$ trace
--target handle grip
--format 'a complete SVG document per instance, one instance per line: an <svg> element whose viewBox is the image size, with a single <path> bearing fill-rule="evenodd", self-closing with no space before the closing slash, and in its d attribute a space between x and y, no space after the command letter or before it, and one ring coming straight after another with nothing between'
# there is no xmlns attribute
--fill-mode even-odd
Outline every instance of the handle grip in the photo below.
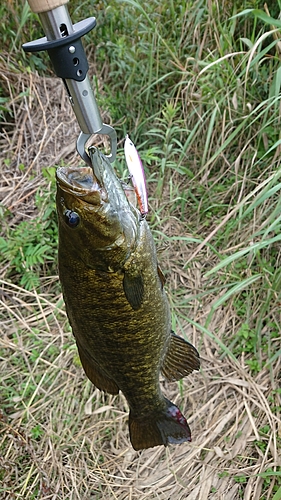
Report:
<svg viewBox="0 0 281 500"><path fill-rule="evenodd" d="M41 13L49 11L68 3L68 0L28 0L29 5L31 9L34 13Z"/></svg>

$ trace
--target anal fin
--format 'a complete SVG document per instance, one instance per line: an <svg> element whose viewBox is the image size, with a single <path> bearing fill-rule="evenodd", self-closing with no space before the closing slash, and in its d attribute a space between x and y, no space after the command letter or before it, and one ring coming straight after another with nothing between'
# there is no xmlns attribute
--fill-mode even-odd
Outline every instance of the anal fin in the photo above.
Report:
<svg viewBox="0 0 281 500"><path fill-rule="evenodd" d="M119 393L119 388L115 382L106 375L93 359L89 358L81 346L76 342L80 359L84 370L87 376L92 383L99 389L111 394L115 395Z"/></svg>
<svg viewBox="0 0 281 500"><path fill-rule="evenodd" d="M161 368L162 373L168 381L175 381L179 380L189 374L194 370L199 370L200 366L200 358L198 352L194 346L182 338L178 336L172 332L170 343Z"/></svg>

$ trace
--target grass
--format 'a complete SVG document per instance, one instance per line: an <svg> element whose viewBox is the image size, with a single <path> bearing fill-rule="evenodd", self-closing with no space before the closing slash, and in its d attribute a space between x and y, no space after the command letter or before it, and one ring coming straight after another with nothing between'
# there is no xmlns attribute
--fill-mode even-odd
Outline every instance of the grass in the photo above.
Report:
<svg viewBox="0 0 281 500"><path fill-rule="evenodd" d="M96 2L94 8L89 1L69 6L74 22L95 14L99 25L85 38L92 80L103 117L115 125L120 142L116 167L121 176L126 176L121 140L128 132L139 149L147 175L150 206L149 222L159 249L159 260L168 277L166 287L172 307L173 328L196 345L202 357L202 371L176 384L163 384L166 395L182 407L192 428L193 444L134 453L128 439L126 402L122 395L114 397L101 394L85 379L66 317L56 271L57 231L54 201L54 166L80 164L74 146L79 131L61 83L52 76L47 55L24 55L19 45L42 35L36 16L18 1L0 6L3 31L0 82L1 150L0 217L0 332L0 498L110 499L165 498L211 500L277 500L281 498L280 445L280 184L280 2L264 3L252 0L237 3L171 0Z"/></svg>
<svg viewBox="0 0 281 500"><path fill-rule="evenodd" d="M19 284L29 290L38 287L40 282L40 273L43 270L45 276L54 272L54 265L50 265L56 260L57 250L57 241L58 237L55 202L55 191L54 168L52 171L53 176L48 186L37 188L35 195L35 208L38 213L37 217L21 221L14 224L9 209L4 213L2 229L5 236L0 237L0 250L4 267L7 269L6 276ZM43 170L43 175L48 177L50 173Z"/></svg>

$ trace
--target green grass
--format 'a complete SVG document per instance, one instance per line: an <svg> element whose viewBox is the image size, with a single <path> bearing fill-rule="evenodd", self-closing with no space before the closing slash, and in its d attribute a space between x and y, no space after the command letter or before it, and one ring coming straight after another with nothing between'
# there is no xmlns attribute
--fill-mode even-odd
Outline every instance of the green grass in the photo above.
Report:
<svg viewBox="0 0 281 500"><path fill-rule="evenodd" d="M0 237L0 248L2 265L7 268L6 277L10 279L29 290L38 287L40 283L40 275L51 276L56 268L52 263L56 262L58 233L55 203L55 184L54 175L55 169L52 169L52 176L49 170L42 171L46 181L37 190L35 196L35 210L36 216L15 224L9 210L4 211L0 225L3 236Z"/></svg>

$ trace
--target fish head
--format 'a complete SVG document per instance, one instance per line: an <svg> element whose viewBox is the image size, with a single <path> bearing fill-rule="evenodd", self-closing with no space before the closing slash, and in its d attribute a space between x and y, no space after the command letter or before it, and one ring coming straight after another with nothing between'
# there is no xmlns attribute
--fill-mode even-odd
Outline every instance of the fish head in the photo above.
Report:
<svg viewBox="0 0 281 500"><path fill-rule="evenodd" d="M59 223L60 245L69 245L88 266L98 267L105 270L109 268L114 270L124 263L136 245L138 235L140 216L139 212L129 201L122 184L116 175L108 159L94 147L89 150L92 163L92 167L88 166L80 167L59 167L56 172L57 186L57 196L56 200Z"/></svg>

